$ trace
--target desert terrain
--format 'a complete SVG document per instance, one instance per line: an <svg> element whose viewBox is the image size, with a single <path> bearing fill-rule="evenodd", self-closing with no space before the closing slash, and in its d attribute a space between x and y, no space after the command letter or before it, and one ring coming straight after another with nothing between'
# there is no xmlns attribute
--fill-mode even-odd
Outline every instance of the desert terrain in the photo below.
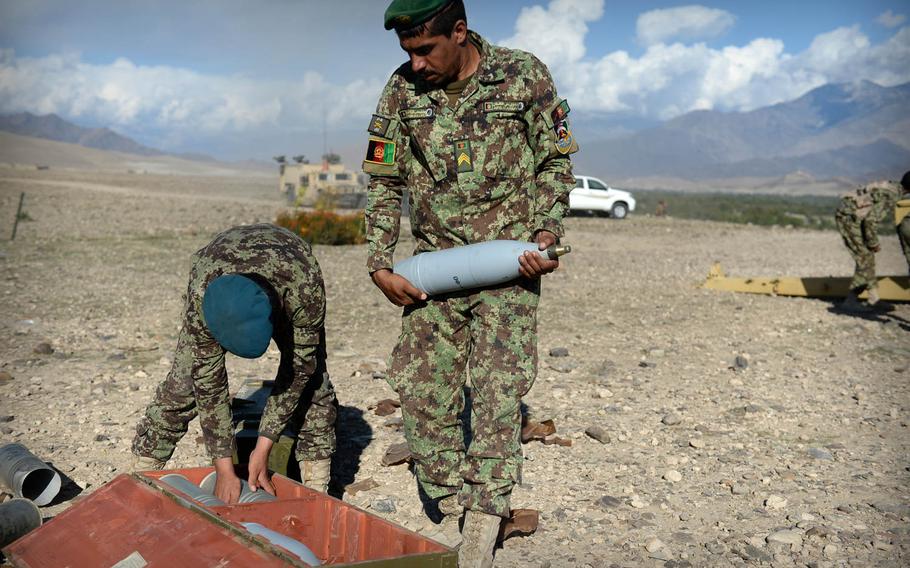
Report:
<svg viewBox="0 0 910 568"><path fill-rule="evenodd" d="M575 249L545 281L539 317L540 374L526 401L531 420L552 420L571 446L526 443L523 483L514 491L512 507L540 510L540 528L532 536L510 538L497 553L496 566L570 567L651 566L907 566L910 557L910 304L861 316L839 314L830 301L731 294L698 288L714 260L731 276L850 275L853 264L836 233L690 221L634 215L628 219L569 218L566 239ZM282 204L273 179L136 174L90 171L0 169L0 442L19 441L63 472L86 495L130 468L129 447L137 419L168 369L178 330L191 253L230 225L273 221ZM395 415L378 417L370 407L395 394L381 377L399 327L399 313L371 283L365 269L366 246L315 247L328 292L328 365L342 407L335 488L372 478L378 486L343 498L412 529L430 531L408 465L382 466L386 449L404 440ZM274 346L258 361L228 360L232 389L247 379L272 379L279 356ZM176 468L208 463L195 422L169 466ZM878 260L881 274L904 274L907 269L896 238L888 236ZM26 192L25 214L15 241L8 241L20 193ZM47 519L71 506L69 498L42 510ZM598 426L608 434L596 440L584 432ZM407 235L398 249L407 256L413 243ZM550 356L557 347L569 356Z"/></svg>

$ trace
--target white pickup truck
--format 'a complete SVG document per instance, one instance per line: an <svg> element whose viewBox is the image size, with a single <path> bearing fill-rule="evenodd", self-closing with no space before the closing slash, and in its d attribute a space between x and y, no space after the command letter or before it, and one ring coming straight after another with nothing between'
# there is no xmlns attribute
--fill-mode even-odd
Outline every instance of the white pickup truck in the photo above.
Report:
<svg viewBox="0 0 910 568"><path fill-rule="evenodd" d="M570 210L575 211L583 211L608 214L611 218L623 219L635 209L636 202L632 195L628 192L611 188L601 180L590 176L576 175L576 187L570 192Z"/></svg>

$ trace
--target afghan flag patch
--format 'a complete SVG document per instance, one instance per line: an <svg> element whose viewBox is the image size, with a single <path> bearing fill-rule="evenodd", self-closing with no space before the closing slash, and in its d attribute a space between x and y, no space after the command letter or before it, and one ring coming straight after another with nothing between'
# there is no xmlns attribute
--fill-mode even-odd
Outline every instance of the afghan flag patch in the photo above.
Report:
<svg viewBox="0 0 910 568"><path fill-rule="evenodd" d="M554 124L562 121L569 115L570 109L567 100L563 99L551 112L551 119Z"/></svg>
<svg viewBox="0 0 910 568"><path fill-rule="evenodd" d="M372 163L386 165L392 165L395 161L395 153L396 147L395 143L387 140L371 139L370 138L366 157L364 161Z"/></svg>

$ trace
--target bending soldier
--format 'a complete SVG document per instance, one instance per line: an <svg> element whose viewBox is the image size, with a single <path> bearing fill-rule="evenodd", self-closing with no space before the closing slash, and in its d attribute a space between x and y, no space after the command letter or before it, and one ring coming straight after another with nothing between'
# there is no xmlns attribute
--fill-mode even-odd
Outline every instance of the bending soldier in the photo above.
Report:
<svg viewBox="0 0 910 568"><path fill-rule="evenodd" d="M421 489L437 502L443 515L442 539L453 545L463 536L458 562L461 567L490 566L501 520L510 514L510 495L521 474L520 403L535 379L537 362L536 314L541 276L556 269L559 264L529 253L519 259L523 278L495 287L429 298L391 269L400 226L402 191L409 191L411 225L419 253L497 239L535 241L542 250L558 241L574 180L568 155L578 149L567 120L569 104L558 97L547 67L529 53L494 46L468 28L462 0L394 0L385 13L385 29L395 29L401 46L410 58L388 80L368 129L370 138L363 170L371 175L366 216L369 247L368 268L373 280L392 303L404 307L401 337L390 358L389 380L400 396L406 435ZM465 449L460 416L465 406L463 390L469 372L472 389L472 441ZM458 536L458 521L465 508L464 528Z"/></svg>
<svg viewBox="0 0 910 568"><path fill-rule="evenodd" d="M875 255L881 249L878 234L878 227L892 212L900 192L900 184L892 181L878 181L863 186L843 196L835 215L836 224L844 242L855 262L855 269L849 292L842 305L845 309L852 310L867 309L859 302L858 297L863 291L867 291L869 306L875 305L879 300L878 288L875 272Z"/></svg>
<svg viewBox="0 0 910 568"><path fill-rule="evenodd" d="M235 502L240 492L240 480L233 471L234 440L225 361L226 351L245 358L259 358L274 338L281 355L276 381L262 416L256 445L249 458L249 485L273 492L266 472L270 449L295 414L305 414L298 436L296 451L304 484L324 492L329 482L331 457L335 448L336 397L325 367L325 295L321 271L307 243L289 231L267 224L234 227L221 233L193 256L183 322L172 367L139 422L132 447L136 469L162 469L195 416L199 414L205 445L218 473L215 495L227 502Z"/></svg>

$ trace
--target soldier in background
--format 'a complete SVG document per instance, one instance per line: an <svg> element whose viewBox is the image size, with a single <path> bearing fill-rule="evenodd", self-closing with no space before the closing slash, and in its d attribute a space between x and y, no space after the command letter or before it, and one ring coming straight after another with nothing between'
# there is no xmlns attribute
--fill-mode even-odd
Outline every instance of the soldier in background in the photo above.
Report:
<svg viewBox="0 0 910 568"><path fill-rule="evenodd" d="M879 297L875 269L875 254L881 250L878 234L878 227L893 211L897 200L901 192L901 184L893 181L876 181L863 186L843 196L835 216L836 223L843 240L855 262L855 269L849 292L842 304L843 309L854 311L863 311L879 302ZM868 295L867 305L862 305L857 297L865 290Z"/></svg>
<svg viewBox="0 0 910 568"><path fill-rule="evenodd" d="M908 264L908 272L910 272L910 170L902 178L901 183L904 194L899 202L896 219L898 236L906 259Z"/></svg>
<svg viewBox="0 0 910 568"><path fill-rule="evenodd" d="M363 170L371 175L366 216L369 247L368 268L374 282L394 305L404 306L402 333L390 360L389 381L400 395L406 435L420 486L444 514L443 531L450 533L446 544L455 545L462 508L466 510L458 561L461 568L491 566L501 520L510 514L510 495L521 474L520 404L536 377L537 355L536 315L541 275L554 271L559 264L529 253L519 259L523 278L491 288L430 298L390 270L399 233L402 195L406 188L410 196L410 218L419 253L498 239L535 241L542 250L558 241L574 180L568 155L578 149L568 123L569 104L558 96L546 66L529 53L494 46L467 28L463 0L394 0L385 12L385 28L394 30L410 61L397 69L387 83L367 131L371 134ZM472 388L472 440L466 449L460 416L465 406L463 390L469 371Z"/></svg>
<svg viewBox="0 0 910 568"><path fill-rule="evenodd" d="M325 492L329 482L331 457L335 449L336 397L325 366L325 295L321 271L307 243L287 230L266 224L230 228L194 254L185 304L185 314L172 367L139 422L132 446L135 470L162 469L198 413L206 447L218 474L215 495L230 504L239 498L241 484L233 469L234 437L225 363L226 351L245 358L259 358L274 339L282 354L276 379L261 419L256 446L249 458L249 485L274 493L267 474L267 464L272 445L288 425L295 412L306 411L295 450L304 485Z"/></svg>

